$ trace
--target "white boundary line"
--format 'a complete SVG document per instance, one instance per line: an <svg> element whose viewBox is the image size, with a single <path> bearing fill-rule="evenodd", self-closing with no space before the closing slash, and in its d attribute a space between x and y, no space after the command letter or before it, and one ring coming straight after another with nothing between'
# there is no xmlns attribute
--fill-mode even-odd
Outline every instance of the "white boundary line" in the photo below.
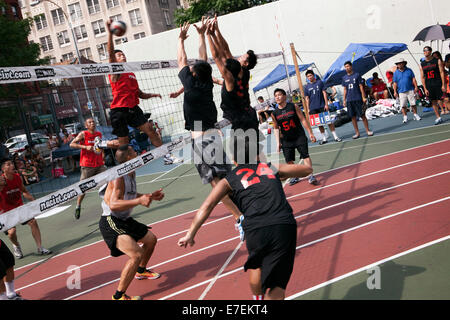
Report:
<svg viewBox="0 0 450 320"><path fill-rule="evenodd" d="M394 259L401 257L408 254L422 249L427 247L441 242L450 239L450 235L443 237L438 239L424 244L419 246L405 251L389 257L378 261L374 263L360 268L340 276L327 281L320 284L297 293L285 298L287 300L292 300L323 287L341 280L361 272L373 267Z"/></svg>
<svg viewBox="0 0 450 320"><path fill-rule="evenodd" d="M443 198L427 203L420 205L404 210L395 213L372 221L350 228L310 242L296 247L296 250L312 245L317 243L345 233L350 232L381 221L406 213L432 205L448 200L450 200L450 196L446 196L448 197ZM214 278L210 279L184 289L161 298L158 300L165 300L172 297L190 290L207 283L213 280ZM218 278L221 278L241 270L243 270L243 267L239 267L239 268L232 270L225 274L224 274Z"/></svg>

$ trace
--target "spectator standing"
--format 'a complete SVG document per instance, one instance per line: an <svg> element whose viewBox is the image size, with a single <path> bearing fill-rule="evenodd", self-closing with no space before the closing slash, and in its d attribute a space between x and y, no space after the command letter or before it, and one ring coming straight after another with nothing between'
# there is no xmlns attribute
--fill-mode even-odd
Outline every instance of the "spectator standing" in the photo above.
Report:
<svg viewBox="0 0 450 320"><path fill-rule="evenodd" d="M433 57L431 47L427 46L423 48L424 58L421 62L421 76L422 84L424 88L426 96L428 96L431 103L436 116L435 125L442 123L442 119L439 113L439 100L441 100L442 96L446 91L445 87L445 83L444 68L442 60Z"/></svg>
<svg viewBox="0 0 450 320"><path fill-rule="evenodd" d="M360 134L357 122L359 117L361 118L365 127L368 136L373 136L373 132L369 130L368 121L363 111L363 106L367 101L364 90L364 82L359 73L353 71L351 62L348 61L344 63L344 65L346 72L342 79L342 85L344 88L344 94L343 101L344 107L347 107L347 111L349 116L351 117L353 126L355 131L355 135L351 138L356 139L360 137Z"/></svg>
<svg viewBox="0 0 450 320"><path fill-rule="evenodd" d="M316 79L315 73L311 70L306 71L306 76L309 81L306 85L304 90L306 103L308 107L309 113L310 115L323 113L325 111L329 111L327 92L326 91L323 83L320 79ZM334 125L331 122L328 126L336 142L341 142L342 140L337 136ZM324 126L319 126L319 129L322 135L322 140L318 142L321 145L327 143L327 139L324 133L325 131Z"/></svg>
<svg viewBox="0 0 450 320"><path fill-rule="evenodd" d="M406 67L407 63L402 57L396 62L397 68L394 74L393 80L394 96L399 99L402 110L403 118L403 123L407 123L407 107L408 101L413 113L414 120L421 120L417 113L416 98L415 94L418 93L418 88L414 73L410 68Z"/></svg>

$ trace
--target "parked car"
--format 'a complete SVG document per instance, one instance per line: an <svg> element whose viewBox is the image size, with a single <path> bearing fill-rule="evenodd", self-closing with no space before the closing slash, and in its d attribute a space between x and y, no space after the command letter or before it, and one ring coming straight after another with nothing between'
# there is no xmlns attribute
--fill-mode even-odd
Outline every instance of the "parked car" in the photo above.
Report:
<svg viewBox="0 0 450 320"><path fill-rule="evenodd" d="M6 141L4 144L6 147L10 149L12 145L13 144L17 142L23 141L27 142L27 138L26 134L21 134L23 135L18 135L10 138L6 140ZM43 134L39 133L35 133L33 132L32 131L31 136L32 139L47 138L47 136Z"/></svg>
<svg viewBox="0 0 450 320"><path fill-rule="evenodd" d="M40 153L43 158L46 158L50 156L50 152L51 152L47 145L48 137L42 136L44 137L37 138L33 138L32 142L36 150ZM13 143L9 148L10 154L12 155L17 152L21 158L22 157L23 157L25 152L25 148L28 144L29 143L25 140L26 141L18 141Z"/></svg>

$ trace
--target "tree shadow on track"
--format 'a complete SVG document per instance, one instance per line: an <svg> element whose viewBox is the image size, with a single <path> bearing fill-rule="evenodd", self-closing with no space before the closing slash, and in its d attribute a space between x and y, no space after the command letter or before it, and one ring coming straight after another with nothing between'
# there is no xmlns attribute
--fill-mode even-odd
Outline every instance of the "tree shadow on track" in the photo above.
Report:
<svg viewBox="0 0 450 320"><path fill-rule="evenodd" d="M180 290L195 284L191 280L199 276L199 279L194 281L197 283L210 279L216 275L220 268L230 255L232 250L226 250L216 254L206 256L207 257L192 264L188 264L169 270L163 272L161 278L163 281L158 284L158 288L149 292L146 294L142 295L144 298L160 294L168 295L170 290L179 287ZM232 261L238 260L242 255L246 255L246 250L241 249L237 252ZM204 275L198 275L202 271L209 271Z"/></svg>

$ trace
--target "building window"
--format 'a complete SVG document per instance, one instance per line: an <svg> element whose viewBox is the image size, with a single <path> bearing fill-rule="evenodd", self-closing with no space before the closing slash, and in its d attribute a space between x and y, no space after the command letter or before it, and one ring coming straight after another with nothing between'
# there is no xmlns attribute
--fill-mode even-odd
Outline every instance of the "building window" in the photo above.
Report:
<svg viewBox="0 0 450 320"><path fill-rule="evenodd" d="M169 8L169 5L168 0L161 0L159 1L160 3L160 7L163 8Z"/></svg>
<svg viewBox="0 0 450 320"><path fill-rule="evenodd" d="M63 13L62 9L58 8L59 9L52 10L51 12L53 20L54 25L56 25L63 24L65 21L64 13Z"/></svg>
<svg viewBox="0 0 450 320"><path fill-rule="evenodd" d="M97 45L97 48L100 60L104 60L108 58L107 49L107 43L102 43L104 44Z"/></svg>
<svg viewBox="0 0 450 320"><path fill-rule="evenodd" d="M68 52L70 53L63 54L62 57L62 61L69 61L73 59L73 56L74 58L73 52Z"/></svg>
<svg viewBox="0 0 450 320"><path fill-rule="evenodd" d="M90 15L100 12L100 7L99 0L86 0L88 8L88 11Z"/></svg>
<svg viewBox="0 0 450 320"><path fill-rule="evenodd" d="M136 26L142 24L142 20L141 16L140 11L139 9L137 9L129 11L129 15L131 23L132 26Z"/></svg>
<svg viewBox="0 0 450 320"><path fill-rule="evenodd" d="M141 33L134 34L134 38L135 40L140 39L145 37L145 32L139 32Z"/></svg>
<svg viewBox="0 0 450 320"><path fill-rule="evenodd" d="M87 59L92 60L92 53L90 48L84 48L86 49L82 49L79 51L81 56L85 57Z"/></svg>
<svg viewBox="0 0 450 320"><path fill-rule="evenodd" d="M105 24L104 24L103 20L97 20L92 23L92 26L94 33L95 36L100 35L106 32Z"/></svg>
<svg viewBox="0 0 450 320"><path fill-rule="evenodd" d="M126 0L126 3L129 3L136 2L136 0Z"/></svg>
<svg viewBox="0 0 450 320"><path fill-rule="evenodd" d="M115 43L116 45L120 45L120 44L128 42L128 41L127 37L123 37L121 38L115 39Z"/></svg>
<svg viewBox="0 0 450 320"><path fill-rule="evenodd" d="M86 29L85 25L80 25L82 26L74 27L74 30L75 36L78 41L84 39L88 38L87 30Z"/></svg>
<svg viewBox="0 0 450 320"><path fill-rule="evenodd" d="M162 10L166 23L167 26L171 26L171 20L170 15L168 10Z"/></svg>
<svg viewBox="0 0 450 320"><path fill-rule="evenodd" d="M48 26L45 14L43 13L34 17L34 22L35 20L37 30L40 30L47 27Z"/></svg>
<svg viewBox="0 0 450 320"><path fill-rule="evenodd" d="M106 0L106 4L108 9L118 6L119 6L119 0Z"/></svg>
<svg viewBox="0 0 450 320"><path fill-rule="evenodd" d="M70 17L72 21L76 21L82 19L82 13L81 8L79 3L78 2L70 5L68 5L68 6Z"/></svg>
<svg viewBox="0 0 450 320"><path fill-rule="evenodd" d="M60 46L64 46L65 44L69 44L70 42L69 34L67 30L65 30L61 32L56 33L57 37Z"/></svg>
<svg viewBox="0 0 450 320"><path fill-rule="evenodd" d="M116 15L110 16L111 21L124 21L122 20L122 16L123 15L120 14Z"/></svg>
<svg viewBox="0 0 450 320"><path fill-rule="evenodd" d="M52 41L50 35L43 37L40 38L40 42L42 49L44 52L48 51L53 50L53 46Z"/></svg>

